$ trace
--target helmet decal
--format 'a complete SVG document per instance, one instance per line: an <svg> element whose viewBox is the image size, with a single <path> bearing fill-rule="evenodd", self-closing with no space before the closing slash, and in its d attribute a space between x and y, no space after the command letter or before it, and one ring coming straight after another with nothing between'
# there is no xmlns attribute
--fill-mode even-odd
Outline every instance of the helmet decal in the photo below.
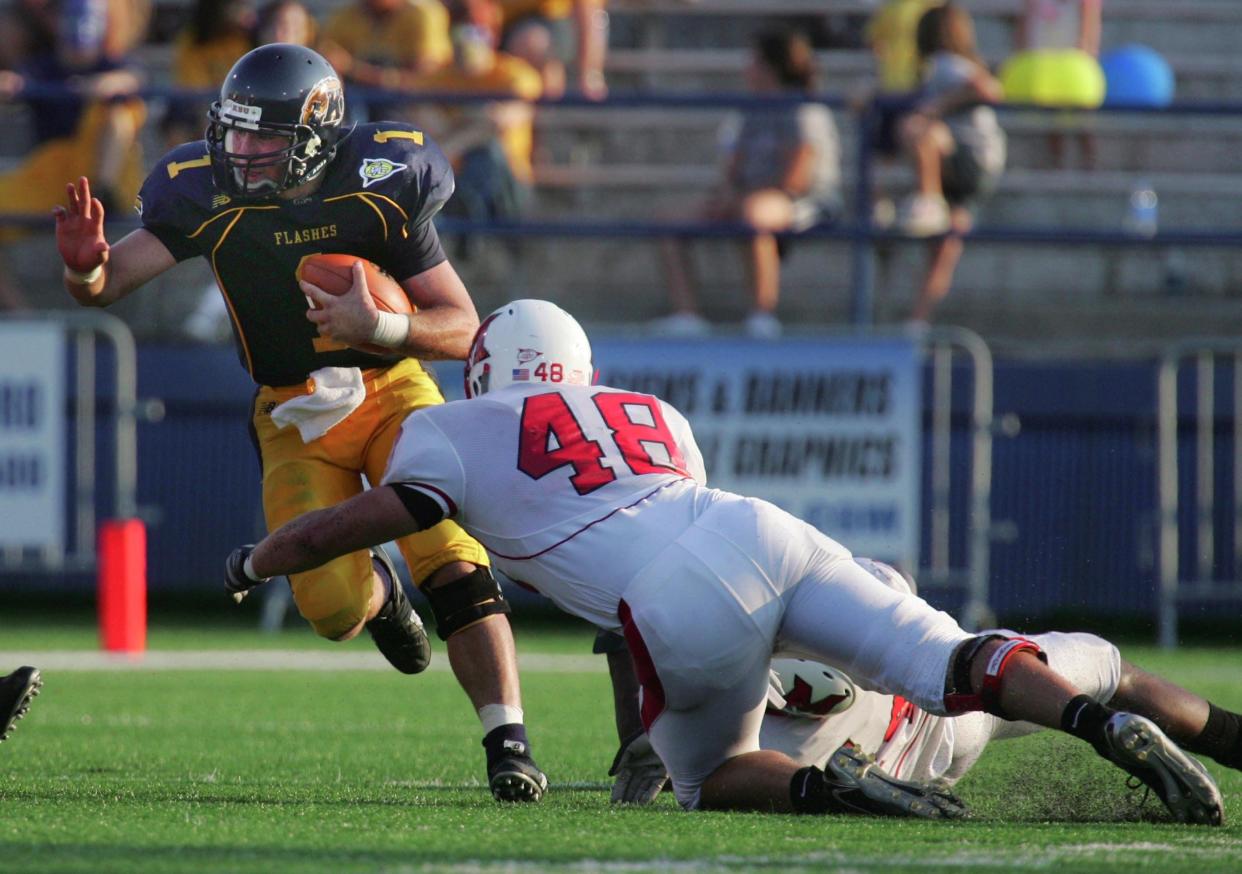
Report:
<svg viewBox="0 0 1242 874"><path fill-rule="evenodd" d="M338 78L333 75L322 79L311 88L304 101L301 114L301 123L309 125L339 125L344 117L344 99L342 86Z"/></svg>
<svg viewBox="0 0 1242 874"><path fill-rule="evenodd" d="M249 105L235 101L229 97L221 101L220 114L221 118L232 122L234 126L251 130L258 130L262 115L262 107Z"/></svg>

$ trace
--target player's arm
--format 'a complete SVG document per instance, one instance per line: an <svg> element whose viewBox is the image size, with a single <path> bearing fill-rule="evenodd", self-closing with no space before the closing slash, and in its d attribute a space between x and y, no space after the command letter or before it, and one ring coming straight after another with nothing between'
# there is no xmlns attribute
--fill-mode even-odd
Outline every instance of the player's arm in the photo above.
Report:
<svg viewBox="0 0 1242 874"><path fill-rule="evenodd" d="M175 258L155 235L143 229L134 230L113 247L106 241L103 227L104 213L101 201L91 196L88 178L82 176L77 182L67 186L68 205L54 209L58 249L64 262L64 285L69 294L81 305L102 307L110 305L175 264Z"/></svg>
<svg viewBox="0 0 1242 874"><path fill-rule="evenodd" d="M345 295L333 296L305 280L301 284L302 291L318 305L307 312L307 317L319 327L320 334L349 345L376 343L422 360L465 359L479 322L476 309L461 279L446 259L434 266L401 282L402 287L418 311L411 314L380 314L367 288L365 273L360 263L355 263L351 288Z"/></svg>
<svg viewBox="0 0 1242 874"><path fill-rule="evenodd" d="M400 348L405 354L427 360L463 360L468 356L470 344L479 325L477 310L464 284L449 261L445 260L425 271L400 283L418 312L408 316L409 325L406 342Z"/></svg>
<svg viewBox="0 0 1242 874"><path fill-rule="evenodd" d="M226 566L227 585L231 591L242 591L268 578L307 571L345 554L390 541L427 528L444 518L442 510L435 502L412 489L399 493L400 485L388 485L372 489L340 504L302 515L266 537L253 548L243 547L233 552Z"/></svg>

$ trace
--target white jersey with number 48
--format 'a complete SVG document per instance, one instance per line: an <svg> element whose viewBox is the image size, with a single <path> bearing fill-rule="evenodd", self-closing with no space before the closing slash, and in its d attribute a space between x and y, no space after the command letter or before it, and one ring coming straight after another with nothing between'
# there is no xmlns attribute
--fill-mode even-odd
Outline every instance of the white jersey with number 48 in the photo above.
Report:
<svg viewBox="0 0 1242 874"><path fill-rule="evenodd" d="M678 537L717 493L706 488L702 458L685 417L655 396L599 386L516 384L474 399L425 408L408 416L390 459L383 484L404 483L428 495L491 553L498 568L514 579L535 587L564 609L603 627L617 627L616 606L628 582L666 545ZM686 489L697 495L687 500Z"/></svg>

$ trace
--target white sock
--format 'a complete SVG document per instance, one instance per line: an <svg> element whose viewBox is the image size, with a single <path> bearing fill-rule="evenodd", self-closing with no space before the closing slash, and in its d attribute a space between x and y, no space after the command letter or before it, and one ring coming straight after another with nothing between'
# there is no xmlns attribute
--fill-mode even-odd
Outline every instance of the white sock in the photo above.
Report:
<svg viewBox="0 0 1242 874"><path fill-rule="evenodd" d="M477 713L481 721L485 735L503 725L516 723L521 725L524 721L524 714L522 708L499 704L488 704L478 709Z"/></svg>

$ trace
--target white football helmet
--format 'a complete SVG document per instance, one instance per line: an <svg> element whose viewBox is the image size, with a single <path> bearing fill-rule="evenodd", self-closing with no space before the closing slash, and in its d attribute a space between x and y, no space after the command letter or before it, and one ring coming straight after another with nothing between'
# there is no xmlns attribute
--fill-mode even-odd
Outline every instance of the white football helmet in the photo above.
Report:
<svg viewBox="0 0 1242 874"><path fill-rule="evenodd" d="M515 383L591 385L595 377L589 340L576 320L561 308L546 300L524 299L511 302L495 310L482 321L474 337L465 366L465 393L467 398L474 398Z"/></svg>
<svg viewBox="0 0 1242 874"><path fill-rule="evenodd" d="M854 685L848 676L835 668L814 661L792 658L773 658L770 665L769 680L769 708L778 710L786 715L819 719L844 712L854 704L857 694Z"/></svg>

